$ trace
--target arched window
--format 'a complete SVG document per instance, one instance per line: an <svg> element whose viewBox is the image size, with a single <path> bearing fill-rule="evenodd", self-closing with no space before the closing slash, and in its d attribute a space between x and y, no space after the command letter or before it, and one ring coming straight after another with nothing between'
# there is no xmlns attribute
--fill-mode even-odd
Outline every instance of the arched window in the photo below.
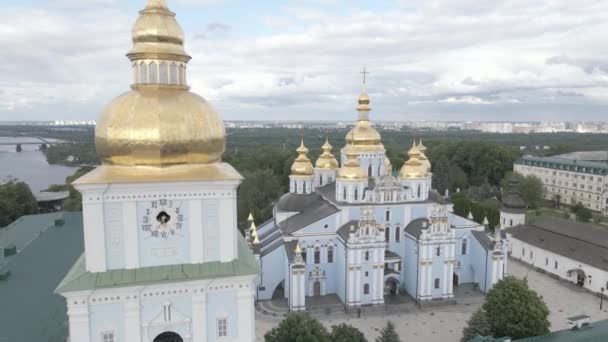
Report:
<svg viewBox="0 0 608 342"><path fill-rule="evenodd" d="M355 189L354 192L354 199L357 200L358 200L358 189Z"/></svg>
<svg viewBox="0 0 608 342"><path fill-rule="evenodd" d="M320 264L320 250L317 246L317 248L315 248L314 255L314 263L316 264Z"/></svg>
<svg viewBox="0 0 608 342"><path fill-rule="evenodd" d="M343 199L346 200L347 196L347 190L345 186L343 189Z"/></svg>
<svg viewBox="0 0 608 342"><path fill-rule="evenodd" d="M305 180L302 184L303 184L303 193L306 193L307 189Z"/></svg>
<svg viewBox="0 0 608 342"><path fill-rule="evenodd" d="M172 85L178 84L178 77L177 73L178 73L177 65L174 63L173 62L170 66L170 71L169 75L170 79L170 84L174 84Z"/></svg>
<svg viewBox="0 0 608 342"><path fill-rule="evenodd" d="M323 174L319 175L319 184L322 185L323 185L323 175L321 175Z"/></svg>
<svg viewBox="0 0 608 342"><path fill-rule="evenodd" d="M184 68L183 64L180 64L179 67L179 73L178 78L179 78L178 82L180 85L184 85L186 83L185 80Z"/></svg>
<svg viewBox="0 0 608 342"><path fill-rule="evenodd" d="M364 284L364 293L365 295L369 294L369 284Z"/></svg>
<svg viewBox="0 0 608 342"><path fill-rule="evenodd" d="M366 251L365 254L365 261L369 261L369 251Z"/></svg>
<svg viewBox="0 0 608 342"><path fill-rule="evenodd" d="M434 287L435 289L439 289L440 287L440 279L438 278L436 278L434 282Z"/></svg>
<svg viewBox="0 0 608 342"><path fill-rule="evenodd" d="M149 83L154 84L158 83L158 74L157 65L155 62L151 62L149 65Z"/></svg>
<svg viewBox="0 0 608 342"><path fill-rule="evenodd" d="M386 227L385 230L385 238L386 242L390 242L390 227Z"/></svg>
<svg viewBox="0 0 608 342"><path fill-rule="evenodd" d="M436 252L436 256L440 256L441 254L441 248L439 247L437 247Z"/></svg>
<svg viewBox="0 0 608 342"><path fill-rule="evenodd" d="M329 246L327 252L327 262L329 263L333 263L333 246Z"/></svg>
<svg viewBox="0 0 608 342"><path fill-rule="evenodd" d="M463 239L462 242L461 249L461 253L462 255L466 255L467 253L467 239Z"/></svg>
<svg viewBox="0 0 608 342"><path fill-rule="evenodd" d="M159 68L159 79L161 84L168 84L169 82L168 71L168 67L166 62L161 62Z"/></svg>
<svg viewBox="0 0 608 342"><path fill-rule="evenodd" d="M418 184L417 193L418 198L422 197L421 196L421 186L419 185Z"/></svg>
<svg viewBox="0 0 608 342"><path fill-rule="evenodd" d="M141 64L140 62L140 78L139 76L140 83L148 83L148 72L147 63L146 65L143 61Z"/></svg>
<svg viewBox="0 0 608 342"><path fill-rule="evenodd" d="M368 168L368 177L371 177L372 175L372 165L370 164Z"/></svg>
<svg viewBox="0 0 608 342"><path fill-rule="evenodd" d="M378 176L380 176L381 172L381 168L382 167L378 166Z"/></svg>
<svg viewBox="0 0 608 342"><path fill-rule="evenodd" d="M386 210L385 215L385 221L388 221L386 222L390 221L390 210Z"/></svg>
<svg viewBox="0 0 608 342"><path fill-rule="evenodd" d="M399 227L396 227L395 232L395 241L398 242L400 241L400 231Z"/></svg>

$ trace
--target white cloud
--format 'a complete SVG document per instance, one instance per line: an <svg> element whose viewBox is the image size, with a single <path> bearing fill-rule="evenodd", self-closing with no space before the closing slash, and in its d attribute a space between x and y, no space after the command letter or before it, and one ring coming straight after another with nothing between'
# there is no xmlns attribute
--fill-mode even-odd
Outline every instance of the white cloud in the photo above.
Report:
<svg viewBox="0 0 608 342"><path fill-rule="evenodd" d="M582 0L575 3L564 0L531 1L517 0L495 2L434 0L430 1L405 1L393 10L380 12L369 9L349 10L338 13L326 11L318 1L299 1L293 5L259 17L259 24L277 31L252 37L239 29L235 18L218 18L203 25L205 32L195 32L186 26L188 50L194 58L189 69L193 89L212 101L229 118L265 119L286 118L354 118L353 109L360 86L360 69L366 65L371 72L368 88L372 97L373 115L385 119L427 117L428 112L450 120L465 109L468 116L495 115L497 108L509 108L515 119L520 111L528 119L554 112L568 116L568 104L576 105L591 117L608 108L607 44L604 32L608 32L608 2ZM131 76L124 54L129 48L130 28L135 14L122 12L113 0L95 0L99 5L93 10L79 10L77 6L69 13L48 9L0 13L0 42L7 48L0 57L0 70L6 75L0 82L0 114L20 111L24 107L43 106L45 102L88 103L97 106L126 88ZM181 0L178 4L213 6L218 0Z"/></svg>

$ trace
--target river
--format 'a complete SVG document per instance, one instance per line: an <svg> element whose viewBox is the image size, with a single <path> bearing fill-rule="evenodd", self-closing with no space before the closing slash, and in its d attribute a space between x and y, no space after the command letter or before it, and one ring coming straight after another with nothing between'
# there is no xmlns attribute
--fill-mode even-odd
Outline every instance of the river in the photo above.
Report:
<svg viewBox="0 0 608 342"><path fill-rule="evenodd" d="M0 181L10 178L16 178L27 183L34 194L40 191L47 189L50 184L64 184L66 177L71 175L79 168L56 165L49 165L44 154L37 150L38 145L23 145L23 151L19 153L15 152L15 145L0 145Z"/></svg>

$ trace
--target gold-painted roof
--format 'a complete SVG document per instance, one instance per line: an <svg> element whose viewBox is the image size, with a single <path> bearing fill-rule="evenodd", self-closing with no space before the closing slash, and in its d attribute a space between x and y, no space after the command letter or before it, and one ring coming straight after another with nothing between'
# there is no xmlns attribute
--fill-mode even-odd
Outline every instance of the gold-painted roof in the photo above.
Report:
<svg viewBox="0 0 608 342"><path fill-rule="evenodd" d="M184 51L184 33L175 18L175 13L169 10L164 0L149 0L145 8L139 12L139 16L133 27L132 32L133 48L127 55L131 60L148 59L156 59L160 58L187 62L191 57Z"/></svg>
<svg viewBox="0 0 608 342"><path fill-rule="evenodd" d="M418 145L417 144L417 148L419 152L419 158L424 166L425 166L428 172L430 172L432 167L432 166L428 158L425 153L427 150L426 146L423 145L422 140L421 138L420 141Z"/></svg>
<svg viewBox="0 0 608 342"><path fill-rule="evenodd" d="M358 159L358 154L356 150L350 145L347 146L345 151L347 159L344 164L339 170L337 176L337 180L356 181L367 180L367 175L364 170L360 166Z"/></svg>
<svg viewBox="0 0 608 342"><path fill-rule="evenodd" d="M389 158L385 156L384 160L384 164L386 172L389 173L391 172L392 168L392 164Z"/></svg>
<svg viewBox="0 0 608 342"><path fill-rule="evenodd" d="M370 105L370 99L365 89L364 89L359 97L358 102L357 110L359 114L357 124L346 134L346 143L354 145L359 150L382 150L384 147L381 142L381 134L374 128L373 128L369 119L369 113L371 110Z"/></svg>
<svg viewBox="0 0 608 342"><path fill-rule="evenodd" d="M303 138L301 144L296 151L298 154L291 167L291 176L313 176L313 166L308 157L307 158L308 149L304 145Z"/></svg>
<svg viewBox="0 0 608 342"><path fill-rule="evenodd" d="M403 165L400 170L399 177L401 179L413 179L424 178L428 176L428 172L427 167L421 158L421 153L414 141L412 147L408 152L409 158Z"/></svg>
<svg viewBox="0 0 608 342"><path fill-rule="evenodd" d="M188 91L187 85L153 84L134 84L131 91L114 99L103 111L96 127L95 137L97 152L104 165L166 168L162 174L174 166L191 165L202 165L221 162L221 158L225 148L225 129L221 117L203 98ZM146 7L142 10L133 28L133 48L127 56L133 60L170 60L186 62L191 58L183 50L184 35L175 18L175 14L168 9L164 0L149 0Z"/></svg>
<svg viewBox="0 0 608 342"><path fill-rule="evenodd" d="M332 152L333 147L329 143L327 138L326 141L322 147L322 153L316 161L315 166L320 169L331 170L338 169L339 166L337 161Z"/></svg>

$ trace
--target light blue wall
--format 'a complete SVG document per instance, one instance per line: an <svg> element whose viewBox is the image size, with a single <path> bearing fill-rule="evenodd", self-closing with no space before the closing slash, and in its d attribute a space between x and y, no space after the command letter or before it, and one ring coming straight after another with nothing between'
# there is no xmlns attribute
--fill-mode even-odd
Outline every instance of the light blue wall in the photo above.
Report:
<svg viewBox="0 0 608 342"><path fill-rule="evenodd" d="M208 341L221 341L222 339L217 339L217 318L226 314L229 317L228 326L229 335L232 340L238 340L239 328L238 305L237 300L238 296L237 291L228 291L226 292L209 293L207 300L207 335Z"/></svg>
<svg viewBox="0 0 608 342"><path fill-rule="evenodd" d="M204 261L212 261L219 260L220 233L220 229L222 229L221 220L219 216L219 201L210 199L202 201L203 225L203 241Z"/></svg>
<svg viewBox="0 0 608 342"><path fill-rule="evenodd" d="M180 215L183 215L183 221L181 230L172 236L170 234L167 238L157 237L152 237L150 232L142 230L144 216L153 216L154 210L151 207L151 203L156 201L142 201L137 203L137 219L138 225L136 228L138 231L140 267L179 264L188 263L190 258L189 246L190 248L189 237L190 233L188 209L189 205L188 200L176 201L173 205L180 208ZM161 256L159 250L172 250L173 255L169 255ZM147 208L151 210L152 215L146 215ZM154 224L154 222L149 223Z"/></svg>
<svg viewBox="0 0 608 342"><path fill-rule="evenodd" d="M89 310L90 324L90 341L101 341L101 334L105 331L114 331L117 341L124 341L124 316L122 303L112 303L106 304L92 305Z"/></svg>
<svg viewBox="0 0 608 342"><path fill-rule="evenodd" d="M472 280L473 283L478 283L479 287L482 292L486 292L486 268L487 262L491 262L491 258L488 258L486 250L483 247L478 241L478 240L473 237L470 239L471 245L471 262L469 266L473 275Z"/></svg>
<svg viewBox="0 0 608 342"><path fill-rule="evenodd" d="M403 265L401 273L401 286L404 287L408 294L414 298L416 298L417 292L417 282L418 260L418 256L416 248L416 242L410 238L404 238L404 246L405 254L403 259Z"/></svg>
<svg viewBox="0 0 608 342"><path fill-rule="evenodd" d="M120 269L125 268L125 249L123 235L124 228L123 225L123 204L119 202L110 202L104 204L104 216L105 220L104 224L105 240L106 260L108 269Z"/></svg>
<svg viewBox="0 0 608 342"><path fill-rule="evenodd" d="M284 246L278 247L270 253L264 256L261 260L262 272L260 276L261 282L261 286L265 288L264 290L258 289L258 300L267 300L272 298L273 293L282 280L285 279L286 275L284 271L287 260ZM288 290L287 286L285 289L286 295Z"/></svg>
<svg viewBox="0 0 608 342"><path fill-rule="evenodd" d="M303 234L319 234L319 233L323 234L332 233L336 231L337 227L335 227L336 217L339 214L334 214L327 217L311 224L295 233L292 235L297 236ZM324 226L327 225L327 228Z"/></svg>
<svg viewBox="0 0 608 342"><path fill-rule="evenodd" d="M457 260L460 265L460 269L458 270L455 268L459 277L459 284L472 283L474 282L473 274L473 270L470 266L472 259L472 241L473 237L470 229L455 229L457 242L456 247L456 256ZM465 255L462 254L462 243L463 239L468 239L467 246L467 254Z"/></svg>
<svg viewBox="0 0 608 342"><path fill-rule="evenodd" d="M183 317L192 317L192 312L191 297L185 294L184 295L168 296L145 296L141 297L141 316L142 324L153 320L164 319L163 310L164 304L168 302L171 304L171 317L174 322L170 323L170 330L183 336L189 335L188 326L183 320ZM151 340L156 336L168 330L167 326L164 325L158 326L151 325L149 329L149 336Z"/></svg>

